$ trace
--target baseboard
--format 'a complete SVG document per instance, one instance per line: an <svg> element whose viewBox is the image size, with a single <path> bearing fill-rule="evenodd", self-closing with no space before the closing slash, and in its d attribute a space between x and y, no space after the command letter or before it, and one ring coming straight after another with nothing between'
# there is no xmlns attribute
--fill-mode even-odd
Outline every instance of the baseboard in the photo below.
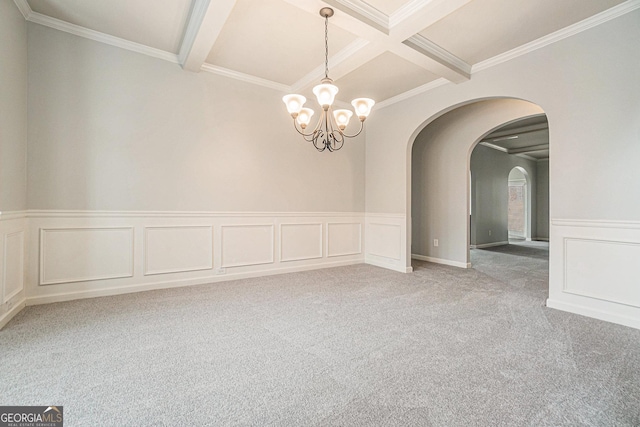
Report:
<svg viewBox="0 0 640 427"><path fill-rule="evenodd" d="M10 310L0 317L0 330L4 328L13 318L16 315L26 306L26 300L24 299L13 306Z"/></svg>
<svg viewBox="0 0 640 427"><path fill-rule="evenodd" d="M372 265L383 268L388 269L402 273L409 273L413 272L413 268L411 267L400 266L392 263L382 261L378 259L366 258L365 261L366 264Z"/></svg>
<svg viewBox="0 0 640 427"><path fill-rule="evenodd" d="M443 259L432 257L415 254L412 254L412 259L430 262L435 263L467 269L467 268L471 268L471 263L464 263L462 262Z"/></svg>
<svg viewBox="0 0 640 427"><path fill-rule="evenodd" d="M593 318L638 329L640 329L640 319L624 316L606 311L602 311L579 305L553 300L549 298L546 303L547 307L559 310L581 315Z"/></svg>
<svg viewBox="0 0 640 427"><path fill-rule="evenodd" d="M501 242L483 243L485 244L470 245L471 250L472 249L481 249L485 248L501 246L507 245L510 243L507 241L499 241Z"/></svg>
<svg viewBox="0 0 640 427"><path fill-rule="evenodd" d="M531 240L536 241L544 241L548 242L549 240L549 238L547 237L536 237Z"/></svg>
<svg viewBox="0 0 640 427"><path fill-rule="evenodd" d="M139 292L208 284L251 278L261 277L282 274L360 264L364 263L362 259L355 260L331 262L301 266L280 268L239 273L235 273L190 279L163 281L126 286L114 287L102 289L69 292L46 295L28 297L25 304L29 306L91 298L120 295Z"/></svg>

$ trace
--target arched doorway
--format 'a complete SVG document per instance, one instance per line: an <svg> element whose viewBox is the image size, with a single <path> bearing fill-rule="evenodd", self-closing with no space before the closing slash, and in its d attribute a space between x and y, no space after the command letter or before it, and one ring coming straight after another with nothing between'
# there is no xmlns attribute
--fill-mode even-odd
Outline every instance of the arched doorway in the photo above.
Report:
<svg viewBox="0 0 640 427"><path fill-rule="evenodd" d="M475 179L469 179L471 154L476 145L495 130L525 118L544 116L544 111L537 105L526 101L508 98L498 98L475 101L451 108L429 120L415 133L408 154L408 210L411 214L407 221L407 248L411 258L467 268L471 266L469 249L473 230L472 212L477 214L472 205ZM501 241L508 242L505 207L504 236ZM503 198L506 190L503 186Z"/></svg>

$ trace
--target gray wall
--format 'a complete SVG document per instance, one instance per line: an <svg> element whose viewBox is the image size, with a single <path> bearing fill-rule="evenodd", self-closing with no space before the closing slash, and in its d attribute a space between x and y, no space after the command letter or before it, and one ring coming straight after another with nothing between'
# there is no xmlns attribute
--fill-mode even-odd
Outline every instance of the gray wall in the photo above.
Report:
<svg viewBox="0 0 640 427"><path fill-rule="evenodd" d="M177 65L30 23L28 27L29 43L29 133L28 204L30 209L145 211L324 212L362 212L364 208L364 135L347 142L341 151L319 153L295 132L279 92L211 74L185 72Z"/></svg>
<svg viewBox="0 0 640 427"><path fill-rule="evenodd" d="M27 206L26 201L26 160L27 138L27 26L24 18L17 8L13 1L3 0L0 4L0 212L25 210Z"/></svg>
<svg viewBox="0 0 640 427"><path fill-rule="evenodd" d="M471 245L481 245L508 241L508 188L509 174L514 167L520 166L527 172L530 185L527 189L528 206L531 217L530 223L532 236L536 236L536 183L537 175L536 162L502 152L477 144L471 156L472 194L471 201L472 205L471 224Z"/></svg>
<svg viewBox="0 0 640 427"><path fill-rule="evenodd" d="M533 235L534 238L543 239L549 239L549 160L537 162L537 179L536 183L537 187L536 200L536 205L537 233Z"/></svg>

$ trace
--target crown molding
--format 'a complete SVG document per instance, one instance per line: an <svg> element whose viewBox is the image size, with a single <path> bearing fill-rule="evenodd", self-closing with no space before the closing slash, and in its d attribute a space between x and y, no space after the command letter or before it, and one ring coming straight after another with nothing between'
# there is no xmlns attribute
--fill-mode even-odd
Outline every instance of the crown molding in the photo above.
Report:
<svg viewBox="0 0 640 427"><path fill-rule="evenodd" d="M32 12L32 10L27 1L28 0L14 0L15 5L17 6L19 10L22 14L26 21L27 20L28 20L30 15Z"/></svg>
<svg viewBox="0 0 640 427"><path fill-rule="evenodd" d="M599 25L640 8L640 0L629 0L598 14L545 36L476 64L471 67L472 74L492 67L529 53Z"/></svg>
<svg viewBox="0 0 640 427"><path fill-rule="evenodd" d="M93 30L77 25L73 24L32 11L27 18L28 21L92 40L124 49L178 64L178 58L176 54L158 49Z"/></svg>
<svg viewBox="0 0 640 427"><path fill-rule="evenodd" d="M376 104L376 109L381 109L413 97L418 95L449 83L449 81L445 78L439 78L423 85L387 99Z"/></svg>
<svg viewBox="0 0 640 427"><path fill-rule="evenodd" d="M432 2L432 0L412 0L401 7L396 11L389 16L389 28L392 28L399 24L403 21L407 19L420 10L427 4Z"/></svg>
<svg viewBox="0 0 640 427"><path fill-rule="evenodd" d="M292 88L284 84L261 78L251 75L242 73L207 63L204 63L200 70L204 71L238 80L264 87L287 93L292 92Z"/></svg>
<svg viewBox="0 0 640 427"><path fill-rule="evenodd" d="M389 34L389 17L385 14L362 0L325 0L326 3L348 14L353 17L370 25L386 34Z"/></svg>
<svg viewBox="0 0 640 427"><path fill-rule="evenodd" d="M150 56L174 63L178 63L178 58L176 54L147 46L103 33L41 14L33 11L26 0L14 0L14 2L27 21L85 38L99 42Z"/></svg>

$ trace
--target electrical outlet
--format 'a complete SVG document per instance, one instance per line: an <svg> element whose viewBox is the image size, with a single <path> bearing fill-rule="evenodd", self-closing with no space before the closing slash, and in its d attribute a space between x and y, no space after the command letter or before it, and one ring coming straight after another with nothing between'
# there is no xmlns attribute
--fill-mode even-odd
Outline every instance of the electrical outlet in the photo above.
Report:
<svg viewBox="0 0 640 427"><path fill-rule="evenodd" d="M224 268L220 268L215 270L215 274L219 275L224 274L226 273L226 269Z"/></svg>
<svg viewBox="0 0 640 427"><path fill-rule="evenodd" d="M488 230L488 235L491 236L492 234L492 230Z"/></svg>
<svg viewBox="0 0 640 427"><path fill-rule="evenodd" d="M439 246L439 242L438 239L434 239L433 242L434 247L438 247Z"/></svg>

